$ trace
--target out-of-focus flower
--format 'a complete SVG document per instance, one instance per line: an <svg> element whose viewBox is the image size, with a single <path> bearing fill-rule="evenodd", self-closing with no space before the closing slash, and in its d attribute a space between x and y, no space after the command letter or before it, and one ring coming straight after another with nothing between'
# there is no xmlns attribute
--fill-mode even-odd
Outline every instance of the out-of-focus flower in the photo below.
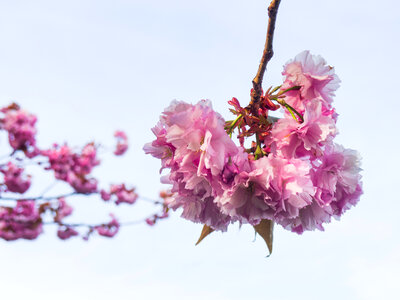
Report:
<svg viewBox="0 0 400 300"><path fill-rule="evenodd" d="M74 229L72 227L63 225L63 226L60 227L57 232L57 236L62 240L65 240L70 238L74 236L78 236L79 234L79 232L78 232Z"/></svg>
<svg viewBox="0 0 400 300"><path fill-rule="evenodd" d="M55 144L52 149L44 150L40 153L48 158L50 164L47 170L53 170L56 178L65 181L71 185L77 193L88 194L93 193L97 191L97 179L88 177L93 168L99 164L99 160L97 158L97 153L96 148L92 142L83 147L81 153L76 153L67 145L60 146Z"/></svg>
<svg viewBox="0 0 400 300"><path fill-rule="evenodd" d="M116 198L115 202L117 205L121 203L123 203L134 204L138 198L138 194L135 192L135 188L129 189L126 188L125 184L114 184L110 186L110 191L108 192L104 190L101 190L101 196L104 201L108 201L112 198Z"/></svg>
<svg viewBox="0 0 400 300"><path fill-rule="evenodd" d="M42 233L42 221L40 217L39 212L36 206L34 201L30 200L24 201L18 201L15 207L0 207L0 237L8 241L19 239L34 239L38 237L38 235Z"/></svg>
<svg viewBox="0 0 400 300"><path fill-rule="evenodd" d="M63 219L68 216L72 214L73 210L73 208L69 205L67 203L64 197L60 197L59 199L58 197L58 206L55 211L56 211L56 214L54 218L54 221L58 222L62 222Z"/></svg>
<svg viewBox="0 0 400 300"><path fill-rule="evenodd" d="M36 147L36 138L35 140L36 131L35 124L37 120L36 116L25 111L21 109L18 105L14 103L7 107L3 108L0 111L5 115L0 120L0 129L4 129L8 132L9 142L11 146L14 150L23 150L28 157L33 157L39 153Z"/></svg>
<svg viewBox="0 0 400 300"><path fill-rule="evenodd" d="M111 214L112 219L109 223L100 225L95 227L95 229L98 233L100 235L106 237L113 237L118 233L120 225L119 223L113 215Z"/></svg>
<svg viewBox="0 0 400 300"><path fill-rule="evenodd" d="M118 156L121 155L122 155L127 151L128 147L128 139L126 133L122 131L117 131L114 133L114 137L116 137L117 141L116 150L115 148L114 154Z"/></svg>
<svg viewBox="0 0 400 300"><path fill-rule="evenodd" d="M24 193L28 190L31 184L31 176L29 175L24 175L24 169L17 166L11 162L8 162L6 166L1 169L0 168L0 172L4 174L4 183L7 187L7 191L17 193L23 194Z"/></svg>

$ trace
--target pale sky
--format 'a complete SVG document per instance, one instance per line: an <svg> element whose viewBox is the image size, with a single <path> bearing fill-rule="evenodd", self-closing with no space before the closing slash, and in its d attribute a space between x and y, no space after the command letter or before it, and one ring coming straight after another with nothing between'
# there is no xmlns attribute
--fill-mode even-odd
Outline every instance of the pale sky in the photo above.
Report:
<svg viewBox="0 0 400 300"><path fill-rule="evenodd" d="M340 300L398 299L400 292L400 254L399 225L400 197L398 192L400 135L398 121L400 105L397 95L400 45L400 3L394 0L354 1L282 0L277 21L274 44L275 54L265 75L264 87L281 84L282 65L304 49L322 55L335 69L342 83L334 103L339 114L337 142L359 151L363 158L364 193L358 205L346 213L340 221L326 225L326 232L307 232L300 236L276 226L273 255L266 259L267 249L261 238L254 239L254 230L249 226L232 226L228 233L214 233L197 246L193 246L203 226L179 218L179 212L152 228L142 225L122 228L116 238L108 239L95 236L87 243L78 238L63 242L56 237L55 228L50 227L35 241L0 242L0 298L8 300L175 299L201 299ZM113 145L112 135L115 129L125 129L130 139L131 148L124 157L115 158L105 153L103 164L95 171L103 186L120 181L133 184L144 197L156 197L162 186L159 182L160 161L142 153L142 146L153 138L150 128L154 126L161 111L174 99L195 103L201 99L210 99L216 111L230 119L227 101L236 96L243 105L248 103L252 79L256 73L265 38L267 1L221 0L186 1L180 0L92 0L34 0L0 0L0 106L14 101L38 116L38 144L44 147L51 143L68 141L72 145L79 145L94 139L107 145ZM71 221L101 222L108 219L108 212L112 211L123 221L136 220L146 216L154 207L143 202L131 207L106 205L101 200L82 197L71 201L76 209ZM48 176L36 177L34 184L40 188L48 184ZM5 137L0 135L0 145L5 145ZM61 184L55 188L60 191L65 187Z"/></svg>

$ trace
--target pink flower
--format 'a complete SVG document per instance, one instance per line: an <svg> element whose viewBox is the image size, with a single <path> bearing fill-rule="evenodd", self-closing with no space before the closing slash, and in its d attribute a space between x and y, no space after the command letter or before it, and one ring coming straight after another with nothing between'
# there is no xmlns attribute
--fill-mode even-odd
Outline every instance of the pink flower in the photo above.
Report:
<svg viewBox="0 0 400 300"><path fill-rule="evenodd" d="M164 111L159 123L153 130L157 140L145 145L144 151L162 160L162 167L171 169L171 173L163 180L172 184L172 197L166 200L167 205L173 209L183 208L182 216L194 222L200 222L218 230L225 230L230 221L229 217L221 212L214 202L215 193L213 186L220 185L219 181L222 177L226 164L239 152L238 148L227 135L224 128L225 122L219 114L212 110L210 102L204 100L194 105L175 101Z"/></svg>
<svg viewBox="0 0 400 300"><path fill-rule="evenodd" d="M237 147L226 133L224 129L225 121L219 114L212 110L211 103L203 100L195 105L192 105L181 102L174 102L166 110L161 118L161 122L166 130L166 142L171 144L175 148L174 159L185 164L185 160L192 156L193 152L199 152L200 155L195 158L200 159L198 172L202 172L201 168L206 168L214 175L221 171L229 157L237 153Z"/></svg>
<svg viewBox="0 0 400 300"><path fill-rule="evenodd" d="M66 217L72 214L73 210L73 208L69 205L67 203L64 197L60 197L62 198L58 198L58 206L56 210L56 214L54 218L54 219L56 222L60 222Z"/></svg>
<svg viewBox="0 0 400 300"><path fill-rule="evenodd" d="M47 169L54 171L56 178L62 180L67 181L68 175L72 170L75 164L74 155L71 148L67 145L60 146L56 144L54 144L52 149L42 151L42 155L48 157L50 165Z"/></svg>
<svg viewBox="0 0 400 300"><path fill-rule="evenodd" d="M321 163L316 167L313 173L313 178L314 184L317 188L316 200L320 206L330 205L334 215L339 217L344 211L355 205L358 201L362 193L361 185L360 164L360 156L356 151L343 148L341 145L333 144L325 148L324 156L321 159Z"/></svg>
<svg viewBox="0 0 400 300"><path fill-rule="evenodd" d="M163 169L172 167L175 163L173 159L174 158L175 148L172 144L167 142L166 137L167 131L162 122L159 122L152 130L153 134L156 136L156 140L150 143L145 144L143 148L146 154L151 154L153 157L161 159L161 163L162 167L161 166L160 173Z"/></svg>
<svg viewBox="0 0 400 300"><path fill-rule="evenodd" d="M294 218L282 218L279 223L281 225L286 229L301 235L305 230L309 231L317 229L323 231L324 229L322 224L330 222L331 217L332 213L330 206L324 207L319 206L315 201L309 205L301 209L298 216Z"/></svg>
<svg viewBox="0 0 400 300"><path fill-rule="evenodd" d="M24 169L17 166L11 162L7 163L6 168L0 170L0 172L4 174L4 182L6 186L8 191L22 194L26 192L29 188L31 184L31 177L30 175L26 176L23 174Z"/></svg>
<svg viewBox="0 0 400 300"><path fill-rule="evenodd" d="M118 233L120 225L119 223L111 213L112 220L109 223L100 225L95 227L95 229L98 233L100 235L106 237L113 237Z"/></svg>
<svg viewBox="0 0 400 300"><path fill-rule="evenodd" d="M158 214L154 214L153 216L146 218L146 220L145 220L148 225L151 226L155 225L158 220L167 218L169 217L168 208L164 206L162 212Z"/></svg>
<svg viewBox="0 0 400 300"><path fill-rule="evenodd" d="M38 154L36 147L36 142L35 138L36 132L35 124L37 120L36 116L33 115L23 110L22 111L17 104L13 104L9 106L1 109L0 111L4 114L4 118L0 120L0 128L8 131L9 141L11 147L15 150L22 150L30 157L34 156Z"/></svg>
<svg viewBox="0 0 400 300"><path fill-rule="evenodd" d="M278 223L281 218L291 218L298 215L300 209L312 203L312 198L315 194L315 190L310 177L311 166L308 161L300 159L286 159L275 157L267 157L272 167L273 175L270 180L270 187L273 194L277 193L279 196L279 205L276 207L275 218ZM271 196L271 200L275 197Z"/></svg>
<svg viewBox="0 0 400 300"><path fill-rule="evenodd" d="M138 194L135 192L135 188L129 189L125 188L125 184L123 184L115 185L115 184L110 186L110 192L106 192L105 190L101 190L101 196L104 201L109 201L112 197L116 198L115 204L116 202L117 206L118 204L123 203L134 204L138 198Z"/></svg>
<svg viewBox="0 0 400 300"><path fill-rule="evenodd" d="M145 220L148 225L150 226L154 226L156 222L155 218L151 217L147 217L149 218L145 218L147 219Z"/></svg>
<svg viewBox="0 0 400 300"><path fill-rule="evenodd" d="M97 150L94 144L95 143L88 143L88 144L84 146L80 154L75 153L73 157L74 160L73 171L78 174L82 174L85 175L91 173L92 169L96 166L101 162L97 159Z"/></svg>
<svg viewBox="0 0 400 300"><path fill-rule="evenodd" d="M165 204L169 207L175 210L179 208L183 208L182 217L196 223L206 224L216 230L220 230L225 231L230 221L229 217L220 211L214 202L214 197L212 194L212 188L209 181L202 176L197 176L196 173L197 168L194 164L191 170L187 164L182 171L178 169L172 171L168 177L168 181L163 183L172 183L172 190L173 195L165 200Z"/></svg>
<svg viewBox="0 0 400 300"><path fill-rule="evenodd" d="M111 198L111 194L104 190L101 190L100 192L101 198L105 201L109 201Z"/></svg>
<svg viewBox="0 0 400 300"><path fill-rule="evenodd" d="M39 212L35 205L34 201L27 201L18 201L15 207L0 207L0 237L8 241L19 239L35 239L42 231L42 221L40 217Z"/></svg>
<svg viewBox="0 0 400 300"><path fill-rule="evenodd" d="M316 190L313 203L309 206L300 209L298 217L291 219L284 219L279 223L286 228L300 234L304 231L317 229L324 230L323 224L330 222L332 216L338 218L348 209L357 204L362 192L360 169L360 156L355 150L345 149L341 145L331 144L326 147L324 154L318 161L314 161L314 167L311 173L311 177Z"/></svg>
<svg viewBox="0 0 400 300"><path fill-rule="evenodd" d="M315 98L320 98L323 103L323 107L329 108L333 100L334 92L339 86L340 81L331 66L326 65L326 61L320 56L313 55L308 51L303 51L285 65L283 73L285 80L281 88L283 90L296 86L301 86L300 91L294 91L288 92L285 101L302 113L304 110L304 104L308 101Z"/></svg>
<svg viewBox="0 0 400 300"><path fill-rule="evenodd" d="M271 134L267 137L266 144L271 144L271 148L273 152L285 158L300 157L307 155L318 156L322 155L322 146L333 139L336 134L336 130L335 121L331 118L322 114L322 105L319 99L314 99L305 105L304 122L300 124L289 115L275 123L271 131Z"/></svg>
<svg viewBox="0 0 400 300"><path fill-rule="evenodd" d="M128 147L128 139L126 134L122 131L117 131L114 133L114 137L116 137L117 141L116 149L114 152L114 154L118 156L121 155L122 155L127 151Z"/></svg>
<svg viewBox="0 0 400 300"><path fill-rule="evenodd" d="M42 151L42 155L48 157L50 165L47 169L49 170L53 170L56 178L65 181L71 185L77 193L88 194L93 193L97 191L97 180L93 178L88 178L88 176L92 171L92 169L100 163L97 157L97 150L93 143L89 143L82 149L81 153L74 153L71 148L66 145L60 146L55 144L52 149Z"/></svg>
<svg viewBox="0 0 400 300"><path fill-rule="evenodd" d="M230 188L226 188L221 196L217 197L215 201L218 205L222 212L230 216L233 220L237 220L243 223L249 223L253 225L257 224L263 219L272 219L275 211L274 203L271 202L268 194L269 182L272 172L268 159L266 157L255 161L253 161L251 171L243 171L236 175ZM260 167L262 163L264 165Z"/></svg>
<svg viewBox="0 0 400 300"><path fill-rule="evenodd" d="M98 182L96 179L92 178L87 178L71 172L68 175L67 180L66 180L77 193L85 194L89 194L97 192L97 186Z"/></svg>
<svg viewBox="0 0 400 300"><path fill-rule="evenodd" d="M226 231L231 219L228 215L222 213L214 203L214 197L201 197L195 194L195 195L186 197L182 195L184 193L180 193L168 202L167 205L171 208L175 210L179 208L183 208L182 217L195 223L205 224L211 227L216 230Z"/></svg>
<svg viewBox="0 0 400 300"><path fill-rule="evenodd" d="M252 172L243 172L235 177L235 183L231 189L227 189L222 196L217 198L216 201L219 205L224 213L229 214L234 220L238 220L242 223L258 224L263 219L273 219L277 220L296 217L300 209L310 204L315 191L309 176L310 166L307 162L297 159L286 160L286 159L271 157L264 157L252 162Z"/></svg>
<svg viewBox="0 0 400 300"><path fill-rule="evenodd" d="M57 236L62 240L65 240L71 238L71 237L79 235L79 233L75 230L72 227L63 225L64 226L60 226L57 232Z"/></svg>

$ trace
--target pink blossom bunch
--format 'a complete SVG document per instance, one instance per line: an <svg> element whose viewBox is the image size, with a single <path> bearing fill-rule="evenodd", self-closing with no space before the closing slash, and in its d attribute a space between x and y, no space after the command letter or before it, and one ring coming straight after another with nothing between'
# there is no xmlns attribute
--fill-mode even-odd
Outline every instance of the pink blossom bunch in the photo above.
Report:
<svg viewBox="0 0 400 300"><path fill-rule="evenodd" d="M97 151L95 146L92 142L83 147L81 153L74 152L68 145L59 146L55 143L53 148L48 150L42 150L41 155L48 157L50 166L47 168L53 170L57 179L65 181L71 185L77 193L88 194L93 193L97 191L97 180L93 178L88 177L94 167L98 165L99 161L97 158Z"/></svg>
<svg viewBox="0 0 400 300"><path fill-rule="evenodd" d="M135 188L129 189L126 188L125 184L112 184L109 192L105 191L106 190L101 190L101 197L104 201L108 201L112 198L115 198L115 204L126 203L130 204L134 204L138 198L138 194L135 192Z"/></svg>
<svg viewBox="0 0 400 300"><path fill-rule="evenodd" d="M3 108L0 110L3 114L3 118L0 119L0 129L5 129L8 133L9 143L14 150L22 150L27 156L32 157L38 154L36 147L36 142L35 137L36 131L35 124L37 120L36 116L33 115L21 109L18 105L14 103L7 107Z"/></svg>
<svg viewBox="0 0 400 300"><path fill-rule="evenodd" d="M230 159L239 153L238 148L226 133L224 128L225 122L221 116L212 109L210 101L201 101L195 105L175 101L164 111L159 123L153 130L157 140L145 145L144 151L162 160L162 169L167 168L171 170L170 174L164 178L165 182L172 183L172 197L167 199L168 206L174 209L183 208L183 217L192 221L204 223L216 229L225 230L230 221L230 217L222 212L215 202L216 190L221 190L224 183L223 174L235 172L228 170L228 166L232 164Z"/></svg>
<svg viewBox="0 0 400 300"><path fill-rule="evenodd" d="M33 201L19 201L15 207L0 207L0 237L8 241L22 238L25 239L35 239L42 231L42 223L38 209Z"/></svg>
<svg viewBox="0 0 400 300"><path fill-rule="evenodd" d="M106 200L112 199L115 204L125 203L132 204L139 198L134 188L128 189L125 184L111 185L110 191L98 190L98 180L92 176L93 168L100 164L97 154L97 146L93 143L88 143L78 151L66 145L55 144L48 149L40 150L36 144L36 117L22 109L16 104L12 104L0 109L0 130L7 134L11 154L2 157L0 164L0 238L8 241L20 239L36 239L43 231L43 225L54 224L58 226L57 233L58 238L65 240L75 236L81 235L77 228L82 227L88 228L84 240L94 233L107 237L113 237L118 232L120 225L116 218L112 215L112 219L109 223L101 224L69 223L65 219L72 214L73 208L67 203L66 198L79 194L88 196L96 195ZM45 191L41 195L31 196L24 196L31 187L32 177L24 172L30 165L35 165L43 170L52 170L54 175L55 179L67 182L74 191L59 195L51 196L47 194L53 185L45 189L40 189ZM116 131L115 136L117 140L115 155L119 156L124 154L128 148L127 135L122 131ZM158 219L164 218L168 215L157 215ZM25 155L20 155L21 151ZM24 195L15 195L15 193Z"/></svg>
<svg viewBox="0 0 400 300"><path fill-rule="evenodd" d="M54 209L55 213L54 220L56 222L61 223L64 218L71 215L73 211L73 208L68 204L67 203L65 197L62 197L58 198L58 201L56 209Z"/></svg>
<svg viewBox="0 0 400 300"><path fill-rule="evenodd" d="M24 169L19 167L12 162L8 162L5 166L0 167L0 171L4 176L4 183L6 187L6 191L10 192L23 194L28 190L31 184L31 175L24 175Z"/></svg>
<svg viewBox="0 0 400 300"><path fill-rule="evenodd" d="M116 218L111 213L111 218L113 219L109 222L105 224L100 225L93 228L98 232L99 235L106 237L113 237L118 233L120 225Z"/></svg>
<svg viewBox="0 0 400 300"><path fill-rule="evenodd" d="M79 232L75 230L75 229L70 226L64 225L63 225L58 228L57 233L58 238L59 238L62 240L66 240L72 237L80 235L79 234Z"/></svg>
<svg viewBox="0 0 400 300"><path fill-rule="evenodd" d="M334 93L340 82L333 69L319 56L313 56L306 50L286 64L283 71L284 83L275 89L270 88L257 106L241 107L236 97L230 102L234 107L235 120L225 122L223 118L212 109L209 101L201 101L195 105L174 101L163 113L158 124L153 129L156 139L144 147L145 152L161 160L162 169L169 169L170 173L162 178L162 182L172 184L172 195L166 202L171 209L183 209L182 216L191 221L205 224L216 230L225 230L230 223L237 222L257 225L264 219L272 220L289 230L300 233L306 230L323 229L323 223L329 222L332 217L339 218L342 213L357 203L362 193L360 170L360 158L356 151L345 149L333 142L337 132L336 125L337 115L332 105ZM280 107L284 110L283 119L269 118L268 112ZM240 147L231 140L230 136L237 127ZM258 138L246 149L244 141L254 135Z"/></svg>

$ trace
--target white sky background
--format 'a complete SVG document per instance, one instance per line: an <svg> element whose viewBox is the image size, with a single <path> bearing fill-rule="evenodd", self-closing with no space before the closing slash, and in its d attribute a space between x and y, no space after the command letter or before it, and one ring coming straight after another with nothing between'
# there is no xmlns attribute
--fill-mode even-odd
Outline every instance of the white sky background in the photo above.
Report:
<svg viewBox="0 0 400 300"><path fill-rule="evenodd" d="M269 299L274 300L299 299L398 299L400 278L399 201L399 133L398 116L400 108L398 96L400 5L396 0L366 1L282 0L274 40L275 55L268 68L263 87L280 84L282 65L305 48L322 55L335 69L343 83L334 102L340 117L338 143L360 151L363 157L364 194L358 206L345 214L341 221L328 224L325 232L307 232L301 236L276 227L273 256L265 258L267 250L262 238L253 242L254 234L251 226L233 226L227 234L214 233L198 246L193 246L203 226L179 218L179 213L151 228L144 225L123 228L113 240L94 236L88 243L76 238L63 243L55 236L55 228L46 228L45 234L35 241L0 242L0 299L11 300L18 299L83 299ZM97 1L79 0L57 1L0 0L0 106L14 101L38 116L38 144L44 147L56 142L81 145L92 139L112 146L114 129L123 129L129 134L131 147L124 157L116 158L106 155L96 174L105 188L109 183L122 181L134 184L142 195L155 198L162 186L159 182L159 161L143 154L142 145L153 139L150 129L156 122L161 111L174 99L196 102L202 98L212 99L215 110L230 118L226 101L236 96L243 106L248 103L251 80L256 73L265 40L267 1L212 0L194 1L131 0ZM71 221L101 222L108 219L108 211L114 212L123 221L140 219L153 210L151 205L138 203L134 207L105 205L101 200L82 197L72 201L76 209ZM48 177L35 178L35 184L42 187L48 184ZM5 147L5 137L1 135L0 146ZM61 183L55 191L65 189Z"/></svg>

